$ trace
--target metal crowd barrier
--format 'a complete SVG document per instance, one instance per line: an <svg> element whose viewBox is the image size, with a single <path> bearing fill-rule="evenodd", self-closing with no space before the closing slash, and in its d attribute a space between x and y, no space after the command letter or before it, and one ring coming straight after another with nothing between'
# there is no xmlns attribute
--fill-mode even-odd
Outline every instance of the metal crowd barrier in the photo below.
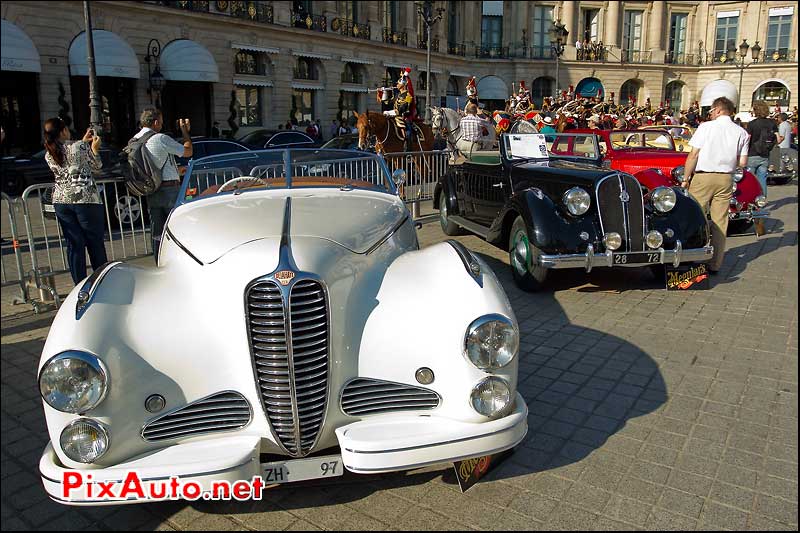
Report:
<svg viewBox="0 0 800 533"><path fill-rule="evenodd" d="M399 168L406 170L406 183L401 187L400 194L404 201L411 204L413 214L415 219L420 218L420 205L422 201L432 200L436 184L443 175L447 174L452 151L446 150L441 151L430 151L391 153L383 154L390 172L390 173Z"/></svg>
<svg viewBox="0 0 800 533"><path fill-rule="evenodd" d="M6 267L7 257L12 254L7 253L7 249L0 249L0 278L2 287L18 286L20 291L20 295L14 298L14 303L22 303L28 301L28 290L24 274L22 255L18 238L18 233L16 218L16 211L18 204L5 193L0 193L0 197L2 202L2 209L6 210L8 219L10 234L10 238L9 242L11 246L14 262L12 271ZM3 234L4 245L6 240ZM15 271L15 275L9 273Z"/></svg>

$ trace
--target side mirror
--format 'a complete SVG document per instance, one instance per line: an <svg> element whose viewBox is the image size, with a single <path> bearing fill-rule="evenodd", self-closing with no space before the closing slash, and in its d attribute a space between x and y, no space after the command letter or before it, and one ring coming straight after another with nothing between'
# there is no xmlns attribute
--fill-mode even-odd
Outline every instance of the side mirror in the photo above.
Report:
<svg viewBox="0 0 800 533"><path fill-rule="evenodd" d="M678 147L678 151L682 152L684 151L684 147L683 145L679 145Z"/></svg>
<svg viewBox="0 0 800 533"><path fill-rule="evenodd" d="M392 174L392 179L397 188L401 187L405 183L406 177L406 172L403 168L399 168L394 170Z"/></svg>

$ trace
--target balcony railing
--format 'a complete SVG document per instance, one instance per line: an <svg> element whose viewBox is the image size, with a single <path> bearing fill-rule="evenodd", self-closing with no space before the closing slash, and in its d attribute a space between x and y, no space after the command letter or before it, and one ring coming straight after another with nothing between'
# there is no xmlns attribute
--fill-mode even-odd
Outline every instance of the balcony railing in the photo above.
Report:
<svg viewBox="0 0 800 533"><path fill-rule="evenodd" d="M626 63L652 63L652 51L621 50L620 54L620 58L621 62Z"/></svg>
<svg viewBox="0 0 800 533"><path fill-rule="evenodd" d="M497 46L476 46L475 51L475 57L478 58L501 59L505 59L509 58L509 47Z"/></svg>
<svg viewBox="0 0 800 533"><path fill-rule="evenodd" d="M463 43L452 43L448 42L448 54L452 55L465 56L466 54L466 45Z"/></svg>
<svg viewBox="0 0 800 533"><path fill-rule="evenodd" d="M263 2L251 1L247 2L239 1L230 2L230 15L244 19L263 22L273 23L273 7ZM219 2L216 6L219 7Z"/></svg>
<svg viewBox="0 0 800 533"><path fill-rule="evenodd" d="M417 47L420 49L427 49L427 39L424 37L419 37L418 35L417 42ZM431 41L431 52L439 52L439 39L434 37Z"/></svg>
<svg viewBox="0 0 800 533"><path fill-rule="evenodd" d="M766 62L793 62L797 60L796 55L796 51L783 48L784 49L762 50L760 57L761 61Z"/></svg>
<svg viewBox="0 0 800 533"><path fill-rule="evenodd" d="M665 56L665 63L669 64L684 65L694 65L699 64L699 55L693 54L682 53L668 52Z"/></svg>
<svg viewBox="0 0 800 533"><path fill-rule="evenodd" d="M384 28L382 38L383 36L383 42L392 44L396 44L400 45L407 46L407 32L399 32L393 31L388 28Z"/></svg>
<svg viewBox="0 0 800 533"><path fill-rule="evenodd" d="M589 43L588 45L584 45L581 49L576 50L576 61L595 62L597 61L604 62L608 60L608 49L605 47L595 43ZM627 61L630 62L648 62L650 61L638 61ZM641 54L644 52L636 52Z"/></svg>
<svg viewBox="0 0 800 533"><path fill-rule="evenodd" d="M263 1L244 1L214 2L194 0L157 0L142 2L188 11L228 15L234 17L258 22L273 23L274 21L273 6Z"/></svg>
<svg viewBox="0 0 800 533"><path fill-rule="evenodd" d="M550 59L555 58L553 48L549 45L539 45L535 46L529 47L529 57L532 59Z"/></svg>
<svg viewBox="0 0 800 533"><path fill-rule="evenodd" d="M327 31L327 21L325 16L321 15L314 15L306 13L291 11L291 19L293 27L303 28L314 31L325 32Z"/></svg>
<svg viewBox="0 0 800 533"><path fill-rule="evenodd" d="M331 23L331 30L346 36L368 40L370 39L371 30L369 24L360 24L346 19L338 18L334 18Z"/></svg>
<svg viewBox="0 0 800 533"><path fill-rule="evenodd" d="M191 1L185 0L183 1L162 1L150 2L158 5L191 11L204 12L209 12L210 1Z"/></svg>

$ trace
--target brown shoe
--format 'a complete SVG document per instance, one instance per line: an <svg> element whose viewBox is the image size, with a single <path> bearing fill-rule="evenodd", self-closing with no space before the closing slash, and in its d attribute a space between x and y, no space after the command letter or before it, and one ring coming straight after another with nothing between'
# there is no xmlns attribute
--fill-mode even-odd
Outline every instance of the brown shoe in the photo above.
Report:
<svg viewBox="0 0 800 533"><path fill-rule="evenodd" d="M756 233L757 236L761 236L765 234L766 233L763 219L755 219L754 221L754 225Z"/></svg>

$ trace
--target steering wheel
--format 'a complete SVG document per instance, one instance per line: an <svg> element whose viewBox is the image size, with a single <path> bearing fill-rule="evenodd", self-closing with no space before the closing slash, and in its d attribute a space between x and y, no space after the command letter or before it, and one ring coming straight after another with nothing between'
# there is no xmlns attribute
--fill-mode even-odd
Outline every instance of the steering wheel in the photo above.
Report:
<svg viewBox="0 0 800 533"><path fill-rule="evenodd" d="M250 176L240 176L232 179L226 182L219 187L216 192L218 194L223 192L229 188L229 185L247 181L257 181L266 187L269 185L262 179L258 177ZM237 191L239 188L237 186Z"/></svg>

